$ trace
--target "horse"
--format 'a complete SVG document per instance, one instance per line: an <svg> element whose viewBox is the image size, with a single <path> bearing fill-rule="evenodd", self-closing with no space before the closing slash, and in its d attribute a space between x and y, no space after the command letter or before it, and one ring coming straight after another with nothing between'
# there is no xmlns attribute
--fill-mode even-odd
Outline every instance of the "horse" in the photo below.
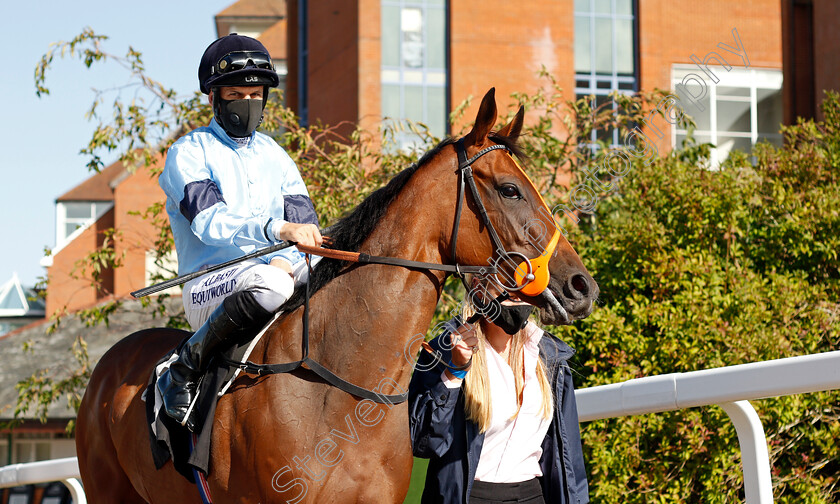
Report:
<svg viewBox="0 0 840 504"><path fill-rule="evenodd" d="M543 324L567 324L590 315L599 288L567 240L555 232L553 250L542 248L525 229L536 221L544 228L556 225L541 196L513 158L525 115L522 106L510 123L492 132L498 116L493 88L482 99L473 128L459 141L472 161L475 194L459 189L459 162L456 139L446 139L369 196L331 229L332 248L433 263L489 266L502 253L494 243L521 257L545 257L547 285L542 292L518 295L537 307ZM406 403L369 401L340 390L302 367L290 373L259 376L241 375L218 401L212 431L210 469L206 482L214 503L311 503L402 502L407 492L413 463ZM324 258L310 277L309 320L310 357L350 382L386 395L407 390L415 355L430 324L448 272L382 264L355 264ZM123 338L104 354L93 371L78 412L76 434L79 468L89 502L179 504L201 501L196 486L178 473L170 460L158 471L153 463L142 395L155 364L189 333L171 329L146 329ZM251 353L250 360L256 363L281 363L300 359L304 303L296 293Z"/></svg>

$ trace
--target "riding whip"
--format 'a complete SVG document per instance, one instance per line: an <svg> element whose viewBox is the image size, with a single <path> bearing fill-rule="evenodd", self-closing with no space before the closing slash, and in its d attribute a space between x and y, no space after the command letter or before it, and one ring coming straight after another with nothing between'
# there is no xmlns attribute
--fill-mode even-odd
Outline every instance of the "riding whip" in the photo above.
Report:
<svg viewBox="0 0 840 504"><path fill-rule="evenodd" d="M286 241L282 241L271 246L260 249L240 257L194 272L182 275L172 279L147 287L131 292L131 295L135 298L140 298L179 285L183 284L193 279L211 272L219 270L246 260L268 254L296 245L294 242ZM321 230L322 235L329 234L333 227L331 227Z"/></svg>

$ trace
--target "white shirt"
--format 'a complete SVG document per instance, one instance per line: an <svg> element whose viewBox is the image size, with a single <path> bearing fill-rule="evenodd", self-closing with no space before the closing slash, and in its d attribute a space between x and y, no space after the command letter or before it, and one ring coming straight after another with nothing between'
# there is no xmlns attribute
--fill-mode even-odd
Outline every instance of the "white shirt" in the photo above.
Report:
<svg viewBox="0 0 840 504"><path fill-rule="evenodd" d="M488 374L492 396L492 423L486 432L475 478L481 481L501 483L515 483L529 480L542 475L539 463L542 452L541 446L551 422L541 415L542 393L536 374L536 367L539 357L539 342L544 332L530 321L525 330L528 338L524 347L524 363L525 373L522 408L516 418L511 419L517 408L515 384L513 371L504 358L489 345L485 345Z"/></svg>

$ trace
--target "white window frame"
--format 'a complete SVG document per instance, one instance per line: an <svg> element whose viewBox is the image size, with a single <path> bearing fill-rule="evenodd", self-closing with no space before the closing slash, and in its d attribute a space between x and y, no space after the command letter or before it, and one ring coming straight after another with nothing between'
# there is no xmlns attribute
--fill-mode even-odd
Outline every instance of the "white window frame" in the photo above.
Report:
<svg viewBox="0 0 840 504"><path fill-rule="evenodd" d="M85 229L101 217L114 206L114 203L109 201L60 201L56 203L56 249L59 249L77 237ZM67 216L67 203L80 204L88 204L90 209L89 217L83 218L75 218L69 219ZM66 234L66 226L72 223L77 223L79 227L69 234Z"/></svg>
<svg viewBox="0 0 840 504"><path fill-rule="evenodd" d="M746 69L732 65L729 71L720 66L708 66L709 70L720 80L716 83L695 65L672 65L671 80L673 90L689 74L694 74L703 78L706 84L709 100L709 130L694 130L694 136L708 136L711 143L717 146L719 137L749 138L753 148L760 139L769 139L781 141L782 137L780 133L758 133L758 104L757 89L781 90L783 81L782 70L751 68ZM718 97L718 86L749 89L749 97L727 97L726 101L741 101L750 103L750 132L729 132L719 130L717 125ZM714 148L711 153L710 166L716 167L727 158L730 151ZM673 149L677 146L677 137L687 135L687 130L678 128L673 124L671 140ZM691 105L689 100L682 101L683 111L693 117L698 111L697 107Z"/></svg>
<svg viewBox="0 0 840 504"><path fill-rule="evenodd" d="M424 61L421 67L407 67L404 63L402 57L402 38L400 38L400 66L381 64L381 73L380 80L382 85L400 86L400 109L398 117L382 117L388 119L400 122L406 117L406 86L421 87L424 102L422 122L428 125L430 120L428 106L428 91L433 88L442 89L445 97L448 84L446 63L443 67L431 67L427 66L428 53L424 52ZM434 4L423 0L381 0L381 6L399 7L401 14L403 9L417 9L421 11L423 22L422 30L424 43L428 44L428 12L432 10L439 10L443 12L445 22L447 14L445 1ZM400 129L395 137L399 149L410 149L415 147L416 139L410 133ZM444 131L431 131L433 135L443 136L447 134L447 110L443 110L444 120Z"/></svg>
<svg viewBox="0 0 840 504"><path fill-rule="evenodd" d="M637 37L635 23L635 15L617 14L616 0L611 0L611 10L609 14L595 12L595 0L588 0L590 4L590 10L585 12L574 11L574 17L584 16L589 18L590 41L590 73L575 73L575 79L576 83L574 91L576 96L586 95L606 96L615 91L624 95L634 95L638 90L638 62L634 61L634 76L618 75L618 63L617 59L618 47L617 37L612 36L611 61L611 73L597 73L594 65L596 39L595 35L595 24L596 18L603 18L612 20L612 28L615 33L616 20L628 20L633 22L633 43L637 44ZM618 129L614 129L612 133L612 145L617 146L620 142ZM593 129L590 140L594 143L597 139L597 131ZM636 12L636 1L631 0L632 8ZM609 87L599 87L598 83L607 83ZM636 49L634 46L633 52L635 60ZM615 111L615 105L613 101L613 108ZM578 85L585 82L584 86Z"/></svg>
<svg viewBox="0 0 840 504"><path fill-rule="evenodd" d="M27 434L26 437L17 437L13 438L12 447L12 463L24 463L35 462L43 460L50 460L52 452L52 446L53 434ZM48 451L45 457L38 459L37 452L38 445L47 445ZM18 457L19 451L26 451L27 455Z"/></svg>

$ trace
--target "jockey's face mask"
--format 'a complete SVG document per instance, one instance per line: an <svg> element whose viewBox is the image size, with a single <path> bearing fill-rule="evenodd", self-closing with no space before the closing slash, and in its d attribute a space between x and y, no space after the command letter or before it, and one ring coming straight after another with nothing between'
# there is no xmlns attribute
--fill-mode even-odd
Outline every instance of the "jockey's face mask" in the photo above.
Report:
<svg viewBox="0 0 840 504"><path fill-rule="evenodd" d="M213 102L214 115L226 132L233 137L237 137L241 138L250 136L256 129L262 121L265 99L249 99L227 100L222 99L220 89L216 88L214 91Z"/></svg>

